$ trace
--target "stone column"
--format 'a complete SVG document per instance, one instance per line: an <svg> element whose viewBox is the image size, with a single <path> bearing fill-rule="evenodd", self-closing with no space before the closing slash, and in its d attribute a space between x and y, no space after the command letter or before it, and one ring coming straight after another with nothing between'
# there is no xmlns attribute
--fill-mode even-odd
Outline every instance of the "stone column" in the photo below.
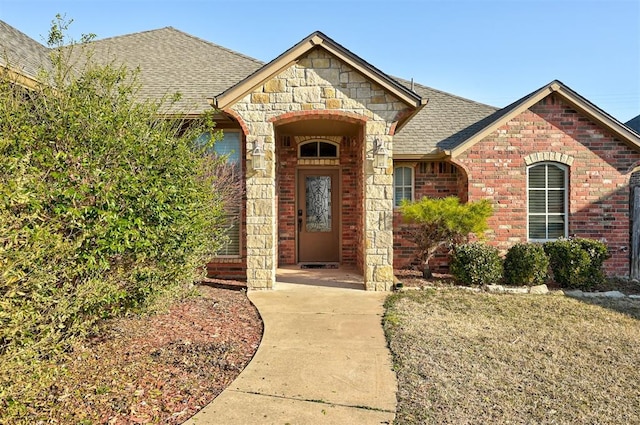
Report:
<svg viewBox="0 0 640 425"><path fill-rule="evenodd" d="M249 124L250 133L247 137L246 211L247 285L249 289L271 289L276 278L276 259L277 233L275 179L275 150L273 125L269 123L260 123L254 122ZM255 171L252 165L252 152L257 144L262 146L265 153L266 171Z"/></svg>
<svg viewBox="0 0 640 425"><path fill-rule="evenodd" d="M391 137L387 135L385 122L379 122L371 121L367 123L365 174L365 251L364 283L367 290L386 291L392 289L393 281L393 176ZM375 168L373 162L374 148L376 139L384 142L390 157L387 169Z"/></svg>

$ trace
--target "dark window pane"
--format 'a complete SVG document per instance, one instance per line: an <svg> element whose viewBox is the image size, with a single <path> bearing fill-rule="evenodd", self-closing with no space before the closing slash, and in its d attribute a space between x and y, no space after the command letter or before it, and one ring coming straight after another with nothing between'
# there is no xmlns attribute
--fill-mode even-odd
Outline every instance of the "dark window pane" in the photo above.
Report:
<svg viewBox="0 0 640 425"><path fill-rule="evenodd" d="M545 216L529 216L529 239L546 239L546 220Z"/></svg>
<svg viewBox="0 0 640 425"><path fill-rule="evenodd" d="M548 213L565 213L565 194L564 190L548 190Z"/></svg>
<svg viewBox="0 0 640 425"><path fill-rule="evenodd" d="M566 236L564 231L565 227L564 222L564 216L549 216L548 233L548 239L555 239Z"/></svg>
<svg viewBox="0 0 640 425"><path fill-rule="evenodd" d="M213 150L216 154L221 156L226 155L228 156L228 162L235 164L240 162L240 132L225 132L223 138L223 139L215 142L214 145Z"/></svg>
<svg viewBox="0 0 640 425"><path fill-rule="evenodd" d="M411 168L407 167L403 167L402 170L402 171L404 178L404 185L410 185L412 184L411 179L412 174L411 172Z"/></svg>
<svg viewBox="0 0 640 425"><path fill-rule="evenodd" d="M319 145L319 156L322 157L330 157L334 158L337 157L337 146L329 143L324 142L320 142Z"/></svg>
<svg viewBox="0 0 640 425"><path fill-rule="evenodd" d="M300 157L317 157L318 153L318 142L309 142L311 143L307 143L300 146Z"/></svg>
<svg viewBox="0 0 640 425"><path fill-rule="evenodd" d="M403 183L403 173L401 172L402 168L396 168L394 171L394 185L397 186L401 186Z"/></svg>

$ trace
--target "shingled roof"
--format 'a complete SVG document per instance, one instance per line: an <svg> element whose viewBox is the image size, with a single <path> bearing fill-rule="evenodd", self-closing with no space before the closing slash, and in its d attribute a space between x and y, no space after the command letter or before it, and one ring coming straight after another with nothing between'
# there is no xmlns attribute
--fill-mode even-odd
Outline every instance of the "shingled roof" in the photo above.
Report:
<svg viewBox="0 0 640 425"><path fill-rule="evenodd" d="M140 67L141 98L157 99L179 92L182 96L178 103L173 105L174 111L194 115L212 109L207 100L215 94L220 93L252 73L262 66L262 62L170 27L89 42L88 47L94 51L94 57L101 62L119 61L132 69Z"/></svg>
<svg viewBox="0 0 640 425"><path fill-rule="evenodd" d="M498 108L476 102L422 85L413 83L413 90L427 100L427 104L394 136L394 142L393 153L395 158L419 158L428 155L439 155L443 149L442 143L461 143L469 128L479 121L496 112ZM396 78L396 80L407 87L411 87L412 83L406 80Z"/></svg>
<svg viewBox="0 0 640 425"><path fill-rule="evenodd" d="M632 129L637 133L640 134L640 115L638 115L625 123L626 126Z"/></svg>
<svg viewBox="0 0 640 425"><path fill-rule="evenodd" d="M6 67L31 79L36 81L38 73L42 68L49 69L51 65L49 54L49 49L31 38L25 34L0 20L0 66Z"/></svg>
<svg viewBox="0 0 640 425"><path fill-rule="evenodd" d="M266 65L262 62L170 27L94 41L85 46L93 50L93 57L103 63L115 61L140 70L141 88L139 95L143 98L157 99L177 92L182 94L181 100L173 106L175 112L196 115L211 109L208 98L226 91L248 77L253 75ZM401 85L414 92L429 102L394 136L394 157L398 159L415 159L453 155L462 150L509 117L552 91L557 92L579 109L637 148L639 143L636 132L630 131L640 118L636 117L625 126L560 82L555 81L501 109L460 97L402 79L391 77ZM0 43L3 50L0 65L7 65L7 58L12 69L34 79L41 66L50 66L49 49L0 20Z"/></svg>

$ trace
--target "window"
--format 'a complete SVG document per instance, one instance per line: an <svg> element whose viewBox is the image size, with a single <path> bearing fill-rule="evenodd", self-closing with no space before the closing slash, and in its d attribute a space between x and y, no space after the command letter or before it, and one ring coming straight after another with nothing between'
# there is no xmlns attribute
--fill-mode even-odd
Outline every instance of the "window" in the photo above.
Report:
<svg viewBox="0 0 640 425"><path fill-rule="evenodd" d="M529 240L538 241L552 240L567 236L568 223L567 216L567 168L561 164L553 163L539 163L528 168L528 234Z"/></svg>
<svg viewBox="0 0 640 425"><path fill-rule="evenodd" d="M399 166L394 168L393 185L394 183L394 206L399 206L403 200L413 200L413 168L406 166Z"/></svg>
<svg viewBox="0 0 640 425"><path fill-rule="evenodd" d="M207 149L207 153L214 153L219 156L228 155L228 163L235 165L239 164L241 159L240 152L241 133L237 131L227 130L223 132L223 139L215 142L211 148ZM211 139L211 134L208 132L200 135L196 140L195 144L202 147L203 144L208 143Z"/></svg>
<svg viewBox="0 0 640 425"><path fill-rule="evenodd" d="M321 141L309 141L311 142L302 143L299 147L299 158L338 158L338 146L333 143Z"/></svg>
<svg viewBox="0 0 640 425"><path fill-rule="evenodd" d="M241 194L242 190L241 156L241 133L237 131L224 130L222 139L215 142L213 146L206 153L212 153L219 156L226 156L227 160L225 165L216 167L217 181L224 182L223 185L229 187L221 187L218 189L225 201L225 219L223 225L226 229L226 235L227 239L223 246L216 254L219 256L231 256L236 257L240 255L240 247L241 233L240 228L241 216L242 198ZM211 137L209 133L205 133L198 138L196 143L207 143Z"/></svg>

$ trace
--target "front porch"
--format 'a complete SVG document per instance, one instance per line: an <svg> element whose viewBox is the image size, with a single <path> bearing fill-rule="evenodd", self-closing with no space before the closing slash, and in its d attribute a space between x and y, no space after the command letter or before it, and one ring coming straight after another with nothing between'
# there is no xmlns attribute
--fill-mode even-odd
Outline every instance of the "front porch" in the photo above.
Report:
<svg viewBox="0 0 640 425"><path fill-rule="evenodd" d="M271 289L276 281L277 267L309 263L335 262L355 269L362 274L366 290L391 290L393 285L393 134L425 104L418 95L399 84L320 33L314 33L269 64L214 99L214 106L236 121L243 133L246 192L244 238L242 261L246 261L247 286L252 289ZM385 161L378 161L376 155L384 155Z"/></svg>

